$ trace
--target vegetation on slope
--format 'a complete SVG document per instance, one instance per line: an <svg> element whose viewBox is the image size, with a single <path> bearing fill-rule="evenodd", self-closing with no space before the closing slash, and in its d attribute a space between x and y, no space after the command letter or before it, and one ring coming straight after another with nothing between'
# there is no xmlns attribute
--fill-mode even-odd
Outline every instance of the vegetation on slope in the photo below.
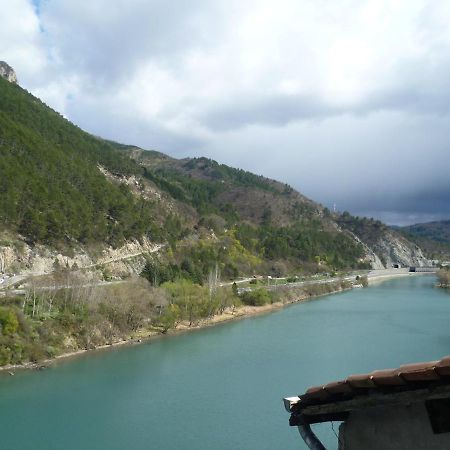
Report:
<svg viewBox="0 0 450 450"><path fill-rule="evenodd" d="M330 268L359 267L363 252L361 246L344 234L337 231L330 218L323 217L322 208L294 191L287 185L203 158L176 160L156 152L148 152L96 138L78 128L18 86L0 78L0 227L23 235L29 243L41 243L52 246L97 243L104 243L117 246L127 240L148 235L154 240L169 240L177 261L172 263L173 274L169 279L187 278L203 283L211 266L220 265L223 276L230 277L255 271L263 259L268 267L283 260L288 270L298 270L299 265L322 263ZM169 200L175 202L170 214L151 201L145 199L120 180L131 175L157 189ZM226 251L205 252L200 245L188 243L190 254L176 249L190 233L198 234L200 230L213 230L217 238L216 247L222 246ZM102 166L117 182L110 181L97 169ZM196 217L185 217L188 206L195 211ZM219 244L226 239L234 241L229 245Z"/></svg>
<svg viewBox="0 0 450 450"><path fill-rule="evenodd" d="M397 227L396 230L402 234L406 238L420 246L430 259L446 260L450 260L450 221L438 221L434 222L424 223L401 227Z"/></svg>
<svg viewBox="0 0 450 450"><path fill-rule="evenodd" d="M437 242L450 243L450 221L448 220L446 221L438 221L407 226L401 227L401 231L402 230L411 235L427 238L433 240Z"/></svg>
<svg viewBox="0 0 450 450"><path fill-rule="evenodd" d="M61 271L35 281L29 288L25 297L3 298L0 307L0 366L40 361L73 351L93 349L97 347L167 332L177 326L188 327L196 325L226 311L233 314L239 306L261 306L277 302L292 302L349 288L351 283L344 281L311 284L290 288L284 285L272 292L260 286L239 296L233 286L220 287L216 279L211 279L208 285L202 286L186 279L164 283L155 288L141 278L134 278L126 282L105 286L92 286L87 274L80 272Z"/></svg>
<svg viewBox="0 0 450 450"><path fill-rule="evenodd" d="M380 221L372 218L361 217L353 216L346 211L336 218L337 223L342 227L352 232L368 245L373 246L377 244L379 240L383 238L383 236L388 229L388 227Z"/></svg>
<svg viewBox="0 0 450 450"><path fill-rule="evenodd" d="M216 234L218 246L227 251L228 245L219 243L231 239L238 243L241 255L244 250L259 260L258 264L244 266L224 257L227 252L216 253L215 261L208 257L198 256L191 258L202 266L198 271L205 277L210 268L219 263L225 275L254 273L265 265L265 273L280 275L307 268L307 271L328 270L347 268L365 268L363 247L348 235L339 231L333 221L328 211L293 190L290 186L241 170L226 166L205 158L178 160L162 157L159 153L140 151L133 147L129 152L144 168L145 176L173 197L194 207L198 215L198 228L211 230ZM173 273L181 272L171 264Z"/></svg>
<svg viewBox="0 0 450 450"><path fill-rule="evenodd" d="M30 287L25 297L3 299L0 308L0 365L22 363L50 358L62 353L84 349L89 349L131 338L169 330L182 320L189 326L196 324L200 320L222 312L226 308L239 305L240 301L230 288L204 287L186 280L166 283L159 288L153 288L143 278L136 278L123 283L106 286L92 286L87 275L80 272L62 271L41 279Z"/></svg>
<svg viewBox="0 0 450 450"><path fill-rule="evenodd" d="M135 163L109 144L86 133L73 125L18 86L0 78L0 226L21 233L30 243L40 242L53 245L74 240L84 243L101 241L115 245L133 237L138 238L147 233L159 234L152 220L152 207L150 203L134 197L126 186L117 186L107 181L97 168L98 163L112 171L124 174L138 173L140 169Z"/></svg>

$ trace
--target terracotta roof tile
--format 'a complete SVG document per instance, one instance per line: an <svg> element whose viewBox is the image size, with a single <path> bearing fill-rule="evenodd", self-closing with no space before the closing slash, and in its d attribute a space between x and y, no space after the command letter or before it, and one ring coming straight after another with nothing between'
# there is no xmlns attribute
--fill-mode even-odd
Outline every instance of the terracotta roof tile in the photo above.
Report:
<svg viewBox="0 0 450 450"><path fill-rule="evenodd" d="M434 361L426 363L420 363L404 365L400 366L398 370L399 375L406 381L428 381L439 380L440 378L439 374L435 370L436 365L440 361Z"/></svg>
<svg viewBox="0 0 450 450"><path fill-rule="evenodd" d="M333 382L329 383L324 386L324 390L329 393L334 394L344 394L351 393L353 390L346 380L342 380L342 381Z"/></svg>
<svg viewBox="0 0 450 450"><path fill-rule="evenodd" d="M376 386L374 382L370 377L370 374L358 374L354 375L351 375L351 376L347 378L347 382L354 388L365 389L377 387Z"/></svg>
<svg viewBox="0 0 450 450"><path fill-rule="evenodd" d="M450 356L449 356L442 358L436 365L435 371L441 376L450 376Z"/></svg>
<svg viewBox="0 0 450 450"><path fill-rule="evenodd" d="M378 370L371 373L370 377L374 383L378 386L398 386L406 384L404 380L400 377L397 370L393 369L388 369L384 370Z"/></svg>
<svg viewBox="0 0 450 450"><path fill-rule="evenodd" d="M411 390L426 387L429 383L431 386L443 384L449 384L450 378L450 355L438 361L403 365L396 369L377 370L372 373L351 375L347 379L333 382L323 385L311 387L303 395L299 396L300 400L297 406L300 411L304 408L313 405L318 405L347 400L360 396L368 395L373 392L379 392L383 394L400 391Z"/></svg>
<svg viewBox="0 0 450 450"><path fill-rule="evenodd" d="M305 394L301 395L300 398L302 402L309 402L307 403L315 402L319 402L328 398L329 394L323 389L323 386L315 386L308 389Z"/></svg>

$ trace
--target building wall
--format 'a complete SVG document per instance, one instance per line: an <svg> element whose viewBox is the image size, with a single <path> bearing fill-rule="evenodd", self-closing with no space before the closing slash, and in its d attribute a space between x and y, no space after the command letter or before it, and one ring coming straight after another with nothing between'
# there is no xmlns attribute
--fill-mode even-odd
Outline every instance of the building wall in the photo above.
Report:
<svg viewBox="0 0 450 450"><path fill-rule="evenodd" d="M434 434L428 416L424 403L415 403L407 406L387 407L376 407L360 411L352 412L346 422L341 425L339 433L339 450L404 450L408 449L421 450L450 450L450 433Z"/></svg>

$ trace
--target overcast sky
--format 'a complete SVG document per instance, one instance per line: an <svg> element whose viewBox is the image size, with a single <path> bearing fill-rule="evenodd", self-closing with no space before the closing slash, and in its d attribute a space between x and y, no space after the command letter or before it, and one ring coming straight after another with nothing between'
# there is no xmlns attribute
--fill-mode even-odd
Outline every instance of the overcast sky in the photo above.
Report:
<svg viewBox="0 0 450 450"><path fill-rule="evenodd" d="M84 129L103 137L162 151L175 157L207 156L227 164L286 182L315 200L338 210L377 217L389 223L405 224L450 217L450 2L446 0L220 0L7 0L0 9L0 60L5 60L16 70L20 84Z"/></svg>

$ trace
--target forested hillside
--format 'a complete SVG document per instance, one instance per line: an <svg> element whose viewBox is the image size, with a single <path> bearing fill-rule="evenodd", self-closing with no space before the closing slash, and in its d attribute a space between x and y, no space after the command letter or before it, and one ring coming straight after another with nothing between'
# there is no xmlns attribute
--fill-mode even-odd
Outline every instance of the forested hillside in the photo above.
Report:
<svg viewBox="0 0 450 450"><path fill-rule="evenodd" d="M218 266L223 276L229 278L256 273L271 273L275 275L370 267L375 258L368 256L367 247L383 238L386 228L378 222L359 223L348 216L341 218L282 183L204 158L176 159L155 151L148 151L94 137L74 125L17 85L0 78L0 225L2 230L13 233L30 245L45 245L49 248L69 249L75 245L118 247L131 240L149 239L153 242L168 242L170 251L161 254L146 268L150 280L157 270L160 280L172 281L185 277L199 283L204 283L212 267Z"/></svg>
<svg viewBox="0 0 450 450"><path fill-rule="evenodd" d="M156 152L148 152L133 148L125 149L144 169L145 176L153 181L159 188L168 192L175 198L194 207L198 215L198 226L212 230L218 236L232 234L232 238L242 246L246 253L253 255L261 261L282 263L274 271L274 275L305 269L309 271L349 268L363 268L368 266L364 259L365 255L362 246L348 235L340 231L330 213L327 209L305 197L288 185L239 169L235 169L206 158L198 158L178 160L164 156ZM228 273L236 273L241 271L229 269ZM273 269L273 264L264 271Z"/></svg>
<svg viewBox="0 0 450 450"><path fill-rule="evenodd" d="M0 221L2 225L21 234L30 242L39 242L54 245L64 242L78 241L82 243L102 241L116 245L132 237L138 237L151 231L158 232L152 228L152 208L150 204L134 197L129 189L109 183L97 168L98 163L113 172L125 174L137 173L140 169L135 163L111 145L84 132L69 122L18 86L0 78Z"/></svg>
<svg viewBox="0 0 450 450"><path fill-rule="evenodd" d="M161 153L104 140L84 132L17 85L0 78L0 296L0 365L45 359L69 351L91 348L153 333L166 332L181 322L189 326L244 305L252 306L307 297L348 288L348 281L336 277L332 284L327 276L352 269L381 268L399 260L402 264L422 265L426 262L418 247L377 221L332 213L287 185L240 169L235 169L206 158L175 159ZM297 286L295 291L267 292L265 288L272 277L284 277L284 283L291 287L301 278L321 275L327 282ZM249 284L244 294L239 293L235 280Z"/></svg>
<svg viewBox="0 0 450 450"><path fill-rule="evenodd" d="M437 259L450 259L450 221L446 220L447 221L437 221L417 224L396 228L396 229L408 239L418 244L427 254L430 258Z"/></svg>
<svg viewBox="0 0 450 450"><path fill-rule="evenodd" d="M399 228L404 232L410 235L426 238L430 239L437 242L447 243L450 244L450 220L444 221L439 221L417 224L403 227Z"/></svg>

